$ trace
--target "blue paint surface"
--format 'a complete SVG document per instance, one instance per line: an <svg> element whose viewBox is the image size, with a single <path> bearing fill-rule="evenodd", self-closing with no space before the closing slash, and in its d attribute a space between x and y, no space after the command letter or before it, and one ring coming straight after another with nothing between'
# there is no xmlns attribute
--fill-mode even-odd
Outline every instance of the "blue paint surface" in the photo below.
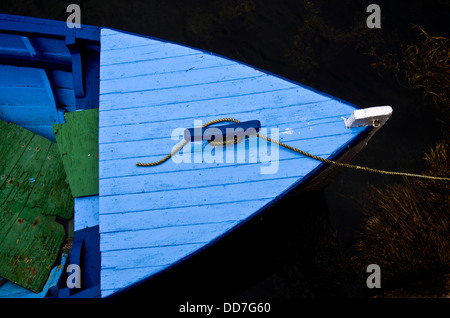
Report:
<svg viewBox="0 0 450 318"><path fill-rule="evenodd" d="M87 196L83 197L78 197L74 198L74 231L78 231L90 227L94 227L99 225L98 213L99 209L99 203L98 196Z"/></svg>
<svg viewBox="0 0 450 318"><path fill-rule="evenodd" d="M99 62L98 44L99 40L99 28L84 25L79 29L69 29L65 22L9 15L0 14L0 119L15 123L49 139L55 141L51 125L64 122L63 112L98 107L99 82L98 80Z"/></svg>
<svg viewBox="0 0 450 318"><path fill-rule="evenodd" d="M60 122L58 117L56 101L51 88L49 80L45 71L41 69L6 65L0 65L0 119L17 124L49 139L54 141L54 136L50 126Z"/></svg>
<svg viewBox="0 0 450 318"><path fill-rule="evenodd" d="M68 35L71 35L83 40L93 42L97 42L99 39L99 28L93 26L81 25L81 28L68 28L65 21L57 21L53 20L20 16L14 15L0 14L1 29L10 32L15 32L39 34L46 36L60 36L64 37Z"/></svg>
<svg viewBox="0 0 450 318"><path fill-rule="evenodd" d="M347 129L341 117L348 117L356 107L288 80L214 54L176 44L108 29L101 29L99 127L99 218L101 261L101 295L105 297L125 289L177 263L211 244L230 231L269 206L304 181L323 165L318 162L280 147L277 159L270 158L271 144L252 136L241 143L218 150L201 141L187 144L178 155L159 166L145 168L135 166L136 162L151 162L161 159L183 140L184 129L218 118L231 117L241 121L258 120L267 131L265 135L276 137L274 129L278 129L280 141L322 157L333 158L362 133L364 128ZM208 162L208 156L219 158L219 151L223 158L229 157L231 162ZM261 173L272 165L278 167L273 173ZM194 162L178 162L183 156L190 157ZM265 155L260 149L269 149Z"/></svg>

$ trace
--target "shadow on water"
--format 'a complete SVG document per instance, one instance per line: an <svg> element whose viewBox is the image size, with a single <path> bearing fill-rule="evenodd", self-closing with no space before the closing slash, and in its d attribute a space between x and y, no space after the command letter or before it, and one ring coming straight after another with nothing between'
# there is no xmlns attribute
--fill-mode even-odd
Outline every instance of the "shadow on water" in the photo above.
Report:
<svg viewBox="0 0 450 318"><path fill-rule="evenodd" d="M380 130L352 163L383 169L419 172L425 167L422 156L429 146L442 137L442 127L446 124L439 121L436 113L423 107L421 100L415 93L401 86L393 76L379 74L369 66L373 61L367 53L372 45L386 52L399 52L402 42L415 40L409 26L414 23L434 34L449 36L448 20L449 12L448 2L440 0L426 1L375 1L382 8L382 30L365 29L366 7L374 1L306 1L297 0L265 2L252 0L141 1L137 0L123 1L113 0L61 1L1 0L0 12L66 21L66 6L71 3L79 3L82 11L82 23L110 27L153 36L207 50L227 56L300 82L360 106L393 105L394 113L387 125ZM119 297L133 297L142 293L159 297L224 296L265 297L317 297L321 296L358 297L366 295L359 275L347 257L354 254L353 246L362 218L361 205L369 184L380 186L394 182L398 179L345 170L322 192L287 198L273 209L262 214L207 250Z"/></svg>

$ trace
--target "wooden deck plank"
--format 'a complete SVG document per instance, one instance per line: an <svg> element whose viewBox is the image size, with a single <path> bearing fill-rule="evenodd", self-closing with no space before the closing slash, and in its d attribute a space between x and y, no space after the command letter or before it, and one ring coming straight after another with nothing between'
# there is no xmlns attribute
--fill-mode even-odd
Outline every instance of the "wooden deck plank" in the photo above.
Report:
<svg viewBox="0 0 450 318"><path fill-rule="evenodd" d="M101 179L106 178L112 178L124 176L134 176L146 174L176 171L180 170L180 166L175 164L170 160L163 165L150 168L137 167L133 164L137 161L146 162L150 162L158 160L167 154L167 152L157 152L153 149L152 153L147 156L127 158L123 159L102 161L99 173ZM307 147L311 147L311 140L307 143L305 143L305 137L319 128L319 125L326 124L326 119L321 124L308 126L297 130L291 129L293 130L287 129L293 127L288 127L280 131L280 140L286 143L299 141L303 139L302 145L298 146L303 149ZM299 155L295 153L281 149L281 155L280 160L296 158L299 158ZM184 170L204 168L208 169L211 168L212 164L200 164L193 163L187 167L183 167ZM180 142L168 139L160 139L161 143L169 144L173 147ZM187 144L183 149L183 151L192 151L192 144ZM319 152L317 148L314 154L327 157L325 152ZM331 124L335 123L339 125L340 118L336 121L330 120ZM116 169L116 166L120 166L122 169ZM226 166L230 164L225 163L222 165ZM312 141L312 147L316 144ZM262 140L260 140L261 144L262 146Z"/></svg>
<svg viewBox="0 0 450 318"><path fill-rule="evenodd" d="M203 118L207 116L221 116L233 112L237 114L244 114L250 112L257 112L264 109L269 109L278 104L280 108L287 107L296 107L300 104L305 105L309 103L320 103L330 100L325 97L318 95L309 95L305 93L300 94L301 90L294 88L283 90L277 90L276 94L273 90L262 91L258 93L239 96L231 96L219 99L213 101L207 100L180 102L170 104L156 105L150 107L136 107L132 109L115 109L112 111L102 111L102 117L99 126L104 127L122 125L127 125L141 123L150 123L160 120L164 122L180 119L192 119ZM183 109L189 109L189 113L183 112Z"/></svg>
<svg viewBox="0 0 450 318"><path fill-rule="evenodd" d="M192 55L187 55L176 58L176 63L171 59L146 60L134 63L129 63L128 68L117 68L116 65L112 65L106 66L102 65L101 70L101 76L105 78L105 82L116 81L122 81L128 78L137 78L149 76L156 76L166 74L174 74L178 72L185 73L195 69L197 70L221 68L221 67L233 65L233 62L224 59L224 60L219 61L213 56L206 54L198 56L196 60L192 60Z"/></svg>
<svg viewBox="0 0 450 318"><path fill-rule="evenodd" d="M0 188L0 261L0 276L37 293L43 287L65 237L65 232L63 226L55 222L55 216L70 218L73 213L73 200L66 182L66 175L59 158L56 145L49 140L14 124L10 124L0 121L0 173L1 177Z"/></svg>
<svg viewBox="0 0 450 318"><path fill-rule="evenodd" d="M266 204L270 202L270 199L261 200L261 199L251 201L249 200L242 202L222 203L214 205L209 205L185 207L168 209L144 211L132 212L125 212L127 217L124 217L122 212L118 213L103 214L99 216L100 220L102 233L126 231L132 228L138 230L168 227L184 225L207 223L216 223L222 221L232 221L241 220L249 216L248 211L256 211Z"/></svg>
<svg viewBox="0 0 450 318"><path fill-rule="evenodd" d="M155 247L190 244L196 244L208 242L220 235L235 225L236 221L228 221L228 222L197 224L186 226L168 227L145 230L135 231L134 230L109 233L102 233L101 238L103 243L101 246L101 252L113 250L124 250Z"/></svg>
<svg viewBox="0 0 450 318"><path fill-rule="evenodd" d="M133 45L133 47L123 48L118 55L118 51L103 51L103 57L102 55L101 65L105 66L132 63L141 62L139 61L158 60L186 56L200 55L202 53L195 50L188 51L185 47L177 46L169 43L159 42L159 43L155 41L155 43L144 46Z"/></svg>
<svg viewBox="0 0 450 318"><path fill-rule="evenodd" d="M103 269L119 269L153 267L159 267L168 266L179 259L173 258L175 254L177 258L181 255L185 255L203 246L203 243L193 243L189 244L158 247L148 247L144 248L138 252L133 249L126 249L110 251L103 251Z"/></svg>
<svg viewBox="0 0 450 318"><path fill-rule="evenodd" d="M4 151L0 152L0 162L3 162L2 169L2 174L0 178L0 187L2 187L4 183L8 181L8 177L11 171L15 166L17 161L22 155L29 143L33 137L32 133L27 131L21 133L21 127L12 123L7 123L0 120L0 143L4 149L15 149L15 151ZM12 148L19 143L20 148Z"/></svg>
<svg viewBox="0 0 450 318"><path fill-rule="evenodd" d="M148 277L209 244L289 191L306 176L319 167L321 163L284 149L279 149L279 157L275 159L280 168L273 174L261 174L261 167L270 165L268 157L238 162L236 157L242 152L249 153L258 146L271 146L266 142L252 143L257 137L251 137L240 145L234 145L233 161L221 163L191 162L178 164L170 160L159 166L146 168L136 167L135 163L155 161L166 155L180 140L180 136L171 137L174 130L193 127L195 120L207 121L223 117L234 117L242 121L256 119L261 121L262 127L279 129L281 141L317 155L332 157L356 137L363 129L347 129L341 117L350 115L355 107L297 84L210 53L151 38L141 37L104 28L102 36L100 100L99 119L99 204L100 248L102 252L101 296L109 295ZM198 143L189 143L179 155L203 152L209 148L198 148Z"/></svg>
<svg viewBox="0 0 450 318"><path fill-rule="evenodd" d="M255 76L255 71L244 66L234 64L221 67L210 68L194 69L187 72L176 72L163 74L142 76L140 81L136 83L131 82L124 79L109 81L108 86L102 87L101 94L106 95L106 94L127 93L142 91L146 90L150 87L153 89L166 89L172 86L176 83L177 87L186 86L190 86L226 80L238 80L242 78L246 78L251 76Z"/></svg>
<svg viewBox="0 0 450 318"><path fill-rule="evenodd" d="M160 271L167 267L163 266L158 266L152 267L137 268L118 270L106 269L102 270L101 275L102 286L101 293L101 297L107 297L114 293L132 285Z"/></svg>
<svg viewBox="0 0 450 318"><path fill-rule="evenodd" d="M66 123L55 125L53 127L57 143L68 178L73 197L78 197L94 195L98 195L98 109L87 110L66 113Z"/></svg>
<svg viewBox="0 0 450 318"><path fill-rule="evenodd" d="M100 128L99 138L102 143L108 143L130 141L141 139L171 138L175 129L180 128L184 129L195 127L195 120L201 120L203 124L215 119L222 118L225 116L231 117L241 121L251 120L256 117L261 123L261 127L266 129L277 128L281 131L286 128L301 129L306 128L311 130L316 129L330 130L325 126L314 128L322 123L334 122L341 127L341 132L346 130L345 123L341 117L349 116L338 108L328 114L327 113L318 111L316 117L311 120L311 113L307 112L307 105L294 105L287 108L291 115L277 113L274 109L266 108L262 108L252 111L250 110L245 112L237 110L235 113L231 110L225 114L215 113L207 111L201 116L193 118L183 118L184 114L179 113L180 119L175 118L168 121L135 123L118 126L109 126ZM276 124L272 121L275 117L278 121ZM228 123L220 123L210 127L221 125ZM330 105L323 102L324 106ZM271 122L274 124L269 126Z"/></svg>
<svg viewBox="0 0 450 318"><path fill-rule="evenodd" d="M247 140L245 150L248 154L254 147L254 155L255 160L251 163L247 160L241 163L237 163L238 146L233 146L234 161L226 163L227 149L232 146L224 148L222 158L224 163L204 162L201 166L194 163L190 165L186 164L181 168L179 164L168 163L159 169L147 168L140 168L142 175L132 173L128 176L116 177L109 176L108 178L100 180L101 195L104 196L122 193L135 193L153 191L158 191L166 189L174 189L177 177L185 180L185 185L194 184L195 187L211 186L217 184L222 184L241 183L254 180L262 180L274 178L271 174L261 175L260 163L266 159L255 147L248 146L253 142ZM303 176L316 167L320 163L285 149L281 148L282 153L277 161L279 166L276 175L278 177ZM310 139L310 143L303 142L304 149L315 147L316 150L321 150L320 154L329 157L333 149L326 148L328 139L337 137L334 134L321 139ZM217 176L222 174L227 168L230 172L228 178L224 181ZM325 141L320 149L314 146L318 140ZM262 139L258 141L266 144L268 149L270 149L270 144ZM159 183L155 184L153 181L154 177L158 177ZM284 153L291 155L285 158ZM190 182L196 180L195 184ZM260 143L257 147L262 147Z"/></svg>
<svg viewBox="0 0 450 318"><path fill-rule="evenodd" d="M93 227L99 225L99 196L86 196L84 197L78 197L74 199L74 231L82 230L88 227Z"/></svg>
<svg viewBox="0 0 450 318"><path fill-rule="evenodd" d="M9 280L34 292L39 292L47 280L51 268L54 264L60 248L65 238L65 232L63 226L55 222L53 217L46 217L40 214L33 208L25 207L21 212L17 221L12 224L6 236L2 239L1 244L2 248L0 252L0 275Z"/></svg>
<svg viewBox="0 0 450 318"><path fill-rule="evenodd" d="M101 144L99 149L103 160L112 160L132 158L137 158L151 156L156 154L159 156L164 156L171 152L174 147L181 141L169 143L172 140L157 139L159 140L148 140L124 142L118 145L120 146L109 144ZM297 137L297 140L291 142L291 146L298 147L303 150L314 154L323 153L332 153L327 149L331 146L327 144L316 145L317 141L330 142L343 140L349 136L353 137L357 134L344 134L342 135L331 135L321 136L316 139L307 138L303 139ZM188 143L182 150L192 152L190 149L198 143ZM259 145L269 143L267 142L259 141ZM282 148L283 151L289 151L283 148Z"/></svg>
<svg viewBox="0 0 450 318"><path fill-rule="evenodd" d="M223 163L217 163L195 162L188 164L190 165L185 164L183 170L179 164L171 160L166 161L164 165L154 166L153 169L146 169L146 167L139 167L135 165L137 160L144 162L152 162L160 159L163 156L147 156L149 157L131 158L116 160L102 161L100 172L102 176L100 180L104 180L127 177L137 176L146 176L149 178L157 178L159 174L170 173L180 171L189 171L202 169L231 168L238 165L251 165L252 163L245 162L241 163L234 162L230 163L225 162ZM292 152L287 152L287 151L279 161L280 165L286 160L297 160L299 166L302 164L303 160L310 160L307 158L299 158L299 154ZM318 153L319 156L326 157L331 154ZM118 170L118 166L125 168ZM267 166L269 163L265 163Z"/></svg>
<svg viewBox="0 0 450 318"><path fill-rule="evenodd" d="M295 182L298 178L293 177L279 179L275 182L268 180L252 182L252 186L244 184L218 185L205 188L202 191L195 188L167 190L165 191L149 192L133 194L125 194L116 196L100 197L100 214L116 213L126 211L136 211L169 208L195 206L219 203L261 199L274 198ZM153 203L150 206L149 202Z"/></svg>
<svg viewBox="0 0 450 318"><path fill-rule="evenodd" d="M69 185L66 180L66 175L62 161L56 144L52 142L44 159L38 174L30 179L29 182L37 182L28 198L27 204L36 208L40 208L43 215L56 215L69 220L73 215L73 210L74 204Z"/></svg>
<svg viewBox="0 0 450 318"><path fill-rule="evenodd" d="M34 134L29 143L25 146L25 150L15 163L11 172L7 175L2 173L8 181L4 183L0 191L0 201L3 213L2 216L11 211L17 214L26 206L28 198L35 186L35 179L38 176L42 166L42 161L46 159L46 155L51 145L51 142ZM22 148L22 145L15 144L13 148L3 150L6 152L10 152L14 149L18 149ZM1 229L8 231L8 230L5 226ZM5 160L9 160L8 156L6 156ZM3 230L0 234L4 234Z"/></svg>
<svg viewBox="0 0 450 318"><path fill-rule="evenodd" d="M256 75L258 76L221 82L214 82L210 83L179 87L172 87L160 90L147 90L136 92L100 95L100 100L103 105L102 110L126 108L144 107L174 103L187 102L191 102L203 100L213 100L223 98L228 98L233 96L254 95L269 90L281 90L291 88L295 85L287 81L273 83L269 75Z"/></svg>
<svg viewBox="0 0 450 318"><path fill-rule="evenodd" d="M115 143L131 142L142 140L154 140L155 142L170 143L184 137L184 130L188 128L199 127L198 121L201 120L201 124L223 117L208 116L195 119L190 118L170 121L164 124L156 122L117 126L111 126L100 128L99 139L104 146L110 144L110 147L115 147ZM235 114L229 113L230 117L234 118L238 117L244 121L256 118L261 122L261 128L269 133L276 128L283 137L289 138L289 133L293 138L301 136L307 138L318 134L319 137L331 134L336 134L347 133L345 123L341 118L347 114L338 113L332 117L319 118L312 120L295 115L296 108L293 108L294 116L282 115L277 115L279 122L270 126L264 124L270 122L276 116L276 112L267 110L245 114ZM211 128L229 123L224 122L210 126ZM298 111L299 115L302 112Z"/></svg>
<svg viewBox="0 0 450 318"><path fill-rule="evenodd" d="M267 174L261 177L260 164L234 165L233 167L220 165L212 169L207 169L171 172L162 174L158 176L158 183L155 184L152 176L145 175L143 176L134 176L102 180L100 183L102 189L101 194L103 196L159 191L163 191L167 189L208 187L220 184L225 185L250 182L256 180L268 180L292 177L303 177L307 168L313 168L317 165L309 160L302 160L303 167L300 170L297 160L290 160L282 164L277 173L275 179L273 175ZM218 180L217 175L221 175L226 168L229 177L225 180ZM176 178L182 178L186 183L180 184ZM199 181L193 184L194 179Z"/></svg>
<svg viewBox="0 0 450 318"><path fill-rule="evenodd" d="M107 51L113 49L121 48L125 48L133 46L148 45L149 43L148 38L143 37L123 36L123 32L107 28L102 28L101 30L102 48L102 52Z"/></svg>

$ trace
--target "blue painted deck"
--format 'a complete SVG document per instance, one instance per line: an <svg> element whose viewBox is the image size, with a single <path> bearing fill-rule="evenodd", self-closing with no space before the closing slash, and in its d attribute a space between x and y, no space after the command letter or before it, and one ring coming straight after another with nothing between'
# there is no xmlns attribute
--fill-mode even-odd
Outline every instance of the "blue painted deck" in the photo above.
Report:
<svg viewBox="0 0 450 318"><path fill-rule="evenodd" d="M52 124L64 122L63 112L99 107L99 196L75 198L75 239L71 262L88 265L86 271L98 264L98 237L100 236L101 265L100 282L101 296L105 297L124 290L198 252L272 204L313 175L323 164L283 148L271 149L272 144L252 136L240 144L214 148L204 141L190 143L176 156L160 166L144 168L136 166L136 162L149 162L161 159L183 140L184 130L217 118L232 117L241 121L260 120L263 134L321 157L334 158L360 137L365 128L346 129L343 117L348 117L357 107L296 83L212 53L156 39L104 28L101 32L100 61L98 49L99 32L97 27L84 26L79 31L66 28L65 22L0 15L0 119L11 121L53 140ZM86 291L77 295L98 295L98 272L91 270ZM80 259L82 245L86 248L87 262ZM213 162L214 158L233 159L228 162ZM188 157L194 162L178 162ZM73 291L64 290L63 294L70 296ZM80 40L74 44L73 37Z"/></svg>
<svg viewBox="0 0 450 318"><path fill-rule="evenodd" d="M78 197L74 198L74 231L80 231L90 227L94 227L99 225L99 215L98 217L99 209L99 196L86 196L84 197Z"/></svg>
<svg viewBox="0 0 450 318"><path fill-rule="evenodd" d="M357 138L365 128L346 128L342 117L349 117L356 107L298 84L251 67L207 52L151 38L139 36L104 28L101 32L99 124L99 215L101 262L101 296L105 297L125 289L167 268L207 246L267 207L311 176L323 164L280 147L279 158L271 163L279 168L274 174L262 173L261 168L270 167L270 157L258 156L254 162L249 156L265 146L270 149L271 145L253 136L241 144L224 147L223 157L232 152L233 162L223 163L201 161L201 154L215 154L210 147L201 142L189 143L178 157L191 154L200 161L189 163L176 163L172 159L156 167L137 167L135 162L150 162L158 160L170 152L175 145L183 140L183 129L194 127L199 119L204 123L217 118L232 117L241 121L259 120L269 136L276 137L270 129L278 128L280 141L322 157L333 158ZM171 136L176 128L182 131L174 141Z"/></svg>

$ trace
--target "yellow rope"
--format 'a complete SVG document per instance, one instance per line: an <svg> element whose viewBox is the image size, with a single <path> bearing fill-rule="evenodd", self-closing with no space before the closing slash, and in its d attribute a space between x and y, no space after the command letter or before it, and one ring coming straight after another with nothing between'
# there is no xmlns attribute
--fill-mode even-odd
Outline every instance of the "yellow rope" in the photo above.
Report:
<svg viewBox="0 0 450 318"><path fill-rule="evenodd" d="M256 133L255 136L261 138L298 153L313 159L332 165L375 173L381 174L428 179L446 181L450 181L450 178L415 174L402 172L389 171L377 169L344 163L334 161L327 159L308 153L297 148L293 147L281 142L262 135ZM173 156L185 146L189 142L185 140L175 149L169 154L165 157L155 162L147 163L143 163L137 162L136 165L144 167L155 166L163 163ZM241 122L233 118L221 118L223 119L218 119L208 122L201 127L204 128L216 123L225 122L233 122L237 123ZM230 141L225 141L223 142L210 142L211 144L216 146L220 145L224 145ZM243 139L235 138L231 142L238 142Z"/></svg>
<svg viewBox="0 0 450 318"><path fill-rule="evenodd" d="M163 163L169 159L179 151L186 145L188 141L186 139L185 141L184 140L179 146L166 156L163 158L155 162L147 163L143 163L137 162L136 165L138 166L147 167L152 166L156 166ZM233 122L237 123L241 122L237 120L232 118L223 118L221 119L217 119L206 123L201 127L203 128L207 127L213 124L223 122ZM217 143L211 142L212 145L220 145ZM219 143L222 144L224 143Z"/></svg>

